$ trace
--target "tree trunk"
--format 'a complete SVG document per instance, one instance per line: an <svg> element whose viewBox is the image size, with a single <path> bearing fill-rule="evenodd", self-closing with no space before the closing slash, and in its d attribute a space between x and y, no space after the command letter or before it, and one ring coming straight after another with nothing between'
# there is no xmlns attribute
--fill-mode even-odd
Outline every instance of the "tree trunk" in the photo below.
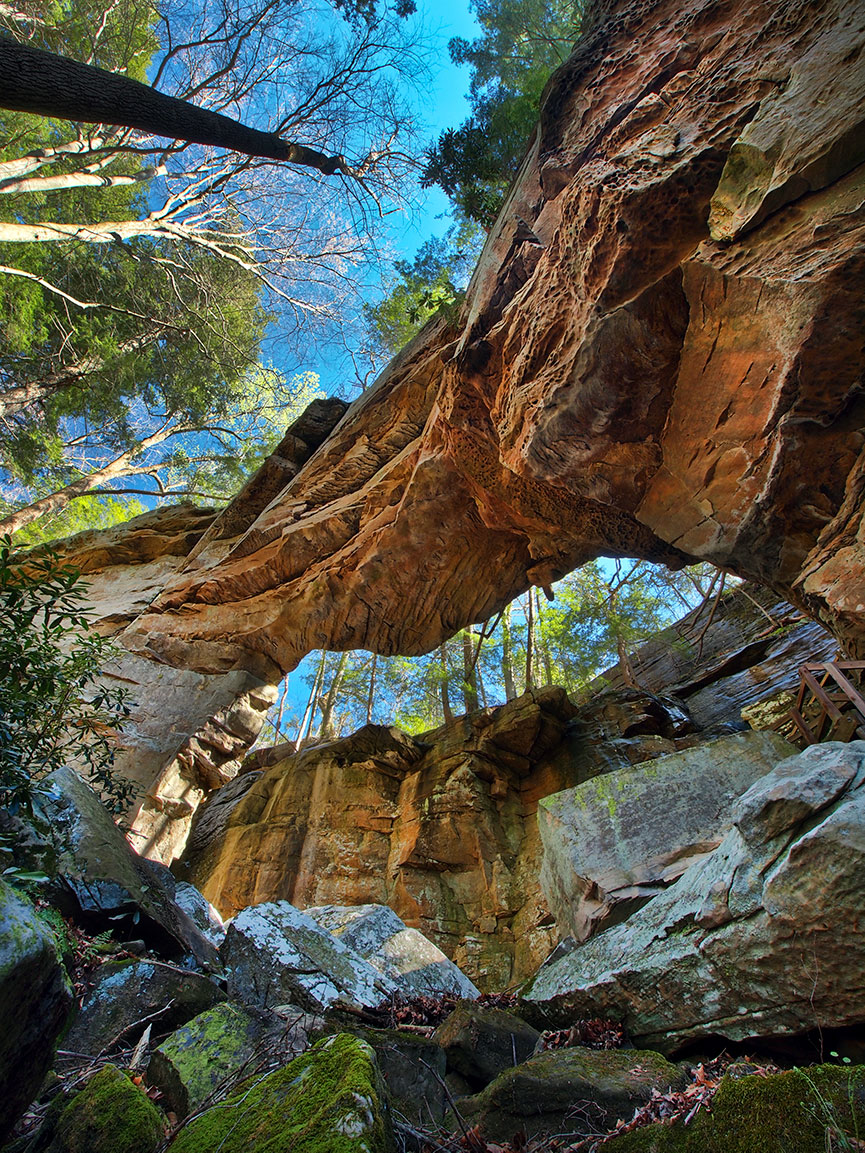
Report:
<svg viewBox="0 0 865 1153"><path fill-rule="evenodd" d="M310 691L304 713L300 723L294 745L296 753L300 750L307 731L311 728L312 718L324 676L327 653L322 651L320 662Z"/></svg>
<svg viewBox="0 0 865 1153"><path fill-rule="evenodd" d="M546 685L551 686L553 682L553 673L552 662L546 637L544 636L542 603L539 591L536 587L534 590L536 627L535 632L535 648L543 664Z"/></svg>
<svg viewBox="0 0 865 1153"><path fill-rule="evenodd" d="M502 652L501 667L507 702L515 699L517 695L514 673L512 644L511 639L511 608L509 604L502 615Z"/></svg>
<svg viewBox="0 0 865 1153"><path fill-rule="evenodd" d="M59 391L79 385L88 376L104 368L106 362L103 357L92 356L43 374L39 380L13 386L0 393L0 417L13 415L35 403L43 402ZM158 340L163 333L164 329L155 330L131 339L117 346L117 355L121 356L131 352L139 351Z"/></svg>
<svg viewBox="0 0 865 1153"><path fill-rule="evenodd" d="M439 651L441 664L440 692L443 715L443 719L446 724L451 723L454 719L454 715L450 704L447 650L447 644L445 641L440 647Z"/></svg>
<svg viewBox="0 0 865 1153"><path fill-rule="evenodd" d="M120 125L162 137L185 140L254 156L309 166L329 176L344 168L343 157L329 156L300 144L283 140L275 134L252 129L233 119L167 95L130 78L4 38L0 40L0 107L74 122Z"/></svg>
<svg viewBox="0 0 865 1153"><path fill-rule="evenodd" d="M533 665L534 661L534 604L531 587L527 597L526 621L527 627L526 652L525 681L525 691L529 691L534 685Z"/></svg>
<svg viewBox="0 0 865 1153"><path fill-rule="evenodd" d="M462 641L463 669L463 695L465 711L469 713L475 711L479 708L479 702L474 647L472 643L472 631L470 627L463 630L461 635Z"/></svg>
<svg viewBox="0 0 865 1153"><path fill-rule="evenodd" d="M372 723L373 710L375 697L377 664L377 654L373 653L371 659L370 676L366 710L366 724Z"/></svg>
<svg viewBox="0 0 865 1153"><path fill-rule="evenodd" d="M14 533L40 517L63 509L74 499L84 495L105 482L127 475L132 475L141 471L141 465L132 464L134 460L148 449L176 434L193 430L189 426L165 426L127 452L122 454L106 465L80 478L74 482L0 519L0 535Z"/></svg>
<svg viewBox="0 0 865 1153"><path fill-rule="evenodd" d="M345 672L349 656L349 652L343 652L340 657L330 685L322 705L322 713L319 734L320 738L327 740L333 739L334 735L333 724L333 714L339 691Z"/></svg>

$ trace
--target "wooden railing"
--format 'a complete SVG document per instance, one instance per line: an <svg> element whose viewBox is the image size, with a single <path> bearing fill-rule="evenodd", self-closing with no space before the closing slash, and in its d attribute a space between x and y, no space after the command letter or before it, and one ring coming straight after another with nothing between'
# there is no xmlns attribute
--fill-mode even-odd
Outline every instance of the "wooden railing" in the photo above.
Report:
<svg viewBox="0 0 865 1153"><path fill-rule="evenodd" d="M847 674L853 674L858 681L865 669L865 661L836 661L823 663L806 663L800 667L800 687L796 703L789 714L797 730L809 745L825 740L849 741L855 739L865 739L865 701L860 690Z"/></svg>

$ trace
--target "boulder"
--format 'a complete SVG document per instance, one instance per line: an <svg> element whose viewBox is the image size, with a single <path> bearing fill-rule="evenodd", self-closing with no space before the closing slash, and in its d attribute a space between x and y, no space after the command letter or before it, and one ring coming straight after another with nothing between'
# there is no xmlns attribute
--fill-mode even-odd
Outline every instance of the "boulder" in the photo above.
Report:
<svg viewBox="0 0 865 1153"><path fill-rule="evenodd" d="M163 1120L158 1110L139 1087L133 1085L127 1076L113 1065L106 1065L95 1074L47 1124L51 1134L42 1131L37 1139L39 1153L151 1153L161 1144L164 1134Z"/></svg>
<svg viewBox="0 0 865 1153"><path fill-rule="evenodd" d="M291 1037L284 1034L284 1024L270 1016L233 1003L222 1003L200 1014L165 1039L151 1054L146 1076L147 1082L161 1091L166 1105L181 1119L197 1109L219 1089L224 1089L253 1074L261 1063L277 1055L285 1060L296 1055L305 1046L305 1033L293 1046Z"/></svg>
<svg viewBox="0 0 865 1153"><path fill-rule="evenodd" d="M365 1029L356 1033L373 1048L395 1118L424 1129L437 1126L443 1121L448 1103L444 1086L447 1073L445 1053L434 1039L400 1030L382 1029Z"/></svg>
<svg viewBox="0 0 865 1153"><path fill-rule="evenodd" d="M715 849L730 826L731 803L760 777L796 750L785 740L773 732L744 732L728 736L639 765L598 776L574 788L540 800L538 818L544 850L541 884L560 928L580 942L624 918L662 891L696 861Z"/></svg>
<svg viewBox="0 0 865 1153"><path fill-rule="evenodd" d="M263 1010L292 1002L311 1012L320 1012L340 1002L355 1007L373 1007L397 991L394 982L322 927L312 918L285 901L263 903L244 910L230 922L221 953L226 968L229 996Z"/></svg>
<svg viewBox="0 0 865 1153"><path fill-rule="evenodd" d="M30 902L0 880L0 1019L5 1023L0 1033L0 1144L37 1092L53 1058L55 1042L72 1005L72 995L52 934L39 918Z"/></svg>
<svg viewBox="0 0 865 1153"><path fill-rule="evenodd" d="M128 928L166 956L176 958L191 952L202 965L215 966L218 960L216 949L175 901L175 881L167 868L136 854L92 789L72 770L64 767L48 776L37 791L35 806L39 816L55 830L59 848L56 869L59 880L53 880L51 898L68 914L88 922L91 927L119 929L126 918Z"/></svg>
<svg viewBox="0 0 865 1153"><path fill-rule="evenodd" d="M214 947L218 948L224 938L226 930L224 922L216 909L194 886L184 881L178 881L175 890L175 900L180 909L188 916L199 930Z"/></svg>
<svg viewBox="0 0 865 1153"><path fill-rule="evenodd" d="M599 1051L580 1048L568 1048L545 1052L503 1073L477 1096L460 1100L459 1110L466 1123L478 1126L481 1137L495 1141L509 1141L517 1135L530 1137L546 1133L564 1134L575 1139L614 1127L617 1120L629 1120L636 1109L647 1102L654 1093L684 1088L687 1078L683 1070L652 1051L618 1050Z"/></svg>
<svg viewBox="0 0 865 1153"><path fill-rule="evenodd" d="M394 1143L373 1052L365 1042L344 1033L323 1040L282 1068L240 1087L216 1108L208 1110L182 1130L172 1145L172 1153L196 1153L218 1149L222 1153L377 1153L391 1153Z"/></svg>
<svg viewBox="0 0 865 1153"><path fill-rule="evenodd" d="M717 1034L732 1041L863 1024L861 974L865 966L865 943L859 930L865 910L865 741L846 744L825 743L783 761L748 789L732 808L732 827L714 853L689 868L676 883L624 922L569 951L558 950L524 989L524 1008L549 1022L568 1023L574 1016L620 1018L636 1043L670 1053L699 1038Z"/></svg>
<svg viewBox="0 0 865 1153"><path fill-rule="evenodd" d="M462 1075L471 1086L482 1088L491 1082L503 1071L529 1059L533 1054L541 1034L517 1016L501 1009L483 1007L463 1000L436 1031L434 1038L446 1054L448 1070Z"/></svg>
<svg viewBox="0 0 865 1153"><path fill-rule="evenodd" d="M84 1001L64 1039L64 1050L97 1057L118 1047L129 1047L137 1042L146 1024L151 1024L154 1037L164 1034L184 1024L200 1013L225 999L225 994L208 978L166 963L146 961L108 962L99 970L99 981Z"/></svg>
<svg viewBox="0 0 865 1153"><path fill-rule="evenodd" d="M357 906L317 906L306 909L306 914L393 981L402 996L453 994L467 999L479 996L478 989L445 954L416 929L408 927L387 905L366 905Z"/></svg>
<svg viewBox="0 0 865 1153"><path fill-rule="evenodd" d="M672 1124L652 1124L610 1139L603 1146L604 1153L754 1153L824 1153L828 1150L849 1151L861 1148L861 1136L865 1131L865 1068L822 1065L768 1076L725 1077L709 1108L701 1109L686 1125L681 1119Z"/></svg>

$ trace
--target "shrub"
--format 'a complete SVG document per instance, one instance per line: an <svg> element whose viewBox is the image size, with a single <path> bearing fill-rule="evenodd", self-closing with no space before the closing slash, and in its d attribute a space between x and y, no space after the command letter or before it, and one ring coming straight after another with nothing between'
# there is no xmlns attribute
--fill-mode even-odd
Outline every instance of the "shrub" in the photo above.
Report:
<svg viewBox="0 0 865 1153"><path fill-rule="evenodd" d="M130 710L125 689L110 687L98 679L101 670L117 651L110 641L98 634L87 619L83 605L86 587L75 568L62 565L53 549L45 548L35 555L14 556L9 537L0 538L0 805L13 813L22 810L32 812L32 786L52 771L71 762L97 789L113 812L123 809L133 790L130 783L112 772L118 733Z"/></svg>

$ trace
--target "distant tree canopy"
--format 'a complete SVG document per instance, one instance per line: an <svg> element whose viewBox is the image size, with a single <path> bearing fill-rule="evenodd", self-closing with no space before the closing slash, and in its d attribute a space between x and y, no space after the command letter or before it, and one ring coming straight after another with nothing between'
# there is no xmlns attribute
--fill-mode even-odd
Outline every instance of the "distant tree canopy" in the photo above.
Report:
<svg viewBox="0 0 865 1153"><path fill-rule="evenodd" d="M581 0L471 0L483 33L474 42L456 38L450 41L450 54L455 63L471 65L472 75L470 91L471 117L459 127L446 130L428 153L422 180L425 185L439 184L461 212L488 229L497 216L538 117L541 94L552 71L568 57L580 32Z"/></svg>

